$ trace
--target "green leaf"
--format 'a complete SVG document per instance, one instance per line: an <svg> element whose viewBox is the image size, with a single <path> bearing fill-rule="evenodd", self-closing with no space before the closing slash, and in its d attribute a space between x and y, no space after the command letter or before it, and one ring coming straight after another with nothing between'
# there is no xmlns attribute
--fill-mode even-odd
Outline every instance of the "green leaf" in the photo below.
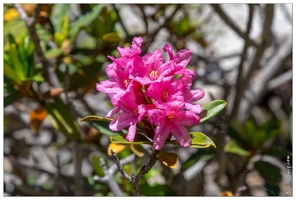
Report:
<svg viewBox="0 0 296 200"><path fill-rule="evenodd" d="M21 83L21 81L15 73L15 72L12 68L12 67L8 65L8 64L4 62L4 75L8 78L12 79L13 80L18 84L20 85Z"/></svg>
<svg viewBox="0 0 296 200"><path fill-rule="evenodd" d="M4 24L4 37L9 36L7 35L11 34L15 37L17 38L18 37L23 34L27 32L27 28L23 20L19 19L14 19L16 20L10 21Z"/></svg>
<svg viewBox="0 0 296 200"><path fill-rule="evenodd" d="M166 166L170 168L176 168L178 159L178 155L174 153L170 152L159 152L158 157L161 162Z"/></svg>
<svg viewBox="0 0 296 200"><path fill-rule="evenodd" d="M268 162L262 161L258 161L254 163L254 166L259 173L265 180L267 182L274 185L278 185L281 181L282 177L281 173L281 169L278 167Z"/></svg>
<svg viewBox="0 0 296 200"><path fill-rule="evenodd" d="M266 155L273 156L279 158L284 158L288 156L292 156L292 153L286 149L285 149L278 147L269 147L271 148L263 149L261 152L262 155Z"/></svg>
<svg viewBox="0 0 296 200"><path fill-rule="evenodd" d="M61 32L63 28L63 17L65 16L69 16L70 4L54 4L52 10L51 14L50 19L54 27L54 30L57 32Z"/></svg>
<svg viewBox="0 0 296 200"><path fill-rule="evenodd" d="M226 101L222 100L216 100L209 102L201 107L204 109L205 116L200 119L200 121L201 123L215 116L226 107L227 103Z"/></svg>
<svg viewBox="0 0 296 200"><path fill-rule="evenodd" d="M110 135L108 136L117 135L121 132L114 132L109 129L109 124L110 124L109 122L101 121L93 121L89 123L91 124L90 125L97 129L99 132L105 135Z"/></svg>
<svg viewBox="0 0 296 200"><path fill-rule="evenodd" d="M80 122L85 121L105 121L110 123L112 120L113 119L108 118L104 118L99 116L91 115L89 116L87 116L81 119Z"/></svg>
<svg viewBox="0 0 296 200"><path fill-rule="evenodd" d="M70 24L70 30L69 34L71 39L71 43L73 43L78 33L81 29L86 27L95 19L96 19L104 7L106 5L102 4L97 4L93 9L93 10L82 16L80 16L78 20Z"/></svg>
<svg viewBox="0 0 296 200"><path fill-rule="evenodd" d="M136 136L133 142L130 142L125 139L121 136L120 135L116 136L110 136L110 140L112 143L127 144L148 144L152 145L153 143L145 138L145 137L140 134L136 134Z"/></svg>
<svg viewBox="0 0 296 200"><path fill-rule="evenodd" d="M117 33L111 32L109 33L108 33L104 35L103 35L102 39L107 42L122 42L123 40L119 37Z"/></svg>
<svg viewBox="0 0 296 200"><path fill-rule="evenodd" d="M59 56L63 53L63 49L61 48L53 48L49 50L45 53L45 57L48 59L52 59L55 58Z"/></svg>
<svg viewBox="0 0 296 200"><path fill-rule="evenodd" d="M80 131L80 129L78 125L69 112L69 111L66 107L61 100L57 99L55 101L51 103L47 103L45 107L46 107L48 114L49 119L54 128L64 134L68 139L77 141L81 140Z"/></svg>
<svg viewBox="0 0 296 200"><path fill-rule="evenodd" d="M236 154L242 156L250 156L251 154L250 152L242 148L237 144L235 140L232 140L224 147L224 151L227 152Z"/></svg>
<svg viewBox="0 0 296 200"><path fill-rule="evenodd" d="M201 132L190 132L190 137L191 135L192 141L190 147L195 148L207 148L211 146L215 147L216 149L216 146L214 142L208 137Z"/></svg>
<svg viewBox="0 0 296 200"><path fill-rule="evenodd" d="M91 156L92 164L92 165L96 174L101 177L105 176L104 175L103 169L102 168L100 164L100 157L98 155L94 154Z"/></svg>

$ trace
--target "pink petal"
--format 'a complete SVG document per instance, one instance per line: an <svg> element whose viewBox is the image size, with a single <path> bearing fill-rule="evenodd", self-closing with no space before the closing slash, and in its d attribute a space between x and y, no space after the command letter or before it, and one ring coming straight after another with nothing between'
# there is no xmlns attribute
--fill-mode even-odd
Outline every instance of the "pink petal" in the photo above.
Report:
<svg viewBox="0 0 296 200"><path fill-rule="evenodd" d="M132 142L134 140L136 133L136 124L131 124L128 130L127 137L126 135L126 140L129 140L127 141Z"/></svg>
<svg viewBox="0 0 296 200"><path fill-rule="evenodd" d="M182 65L180 66L186 67L190 61L192 57L192 52L190 50L186 49L183 49L178 52L177 53L174 58L175 61L177 65Z"/></svg>
<svg viewBox="0 0 296 200"><path fill-rule="evenodd" d="M170 133L170 131L169 127L162 123L160 123L160 125L155 129L154 140L153 138L154 142L153 145L154 149L159 150L164 146L164 144Z"/></svg>
<svg viewBox="0 0 296 200"><path fill-rule="evenodd" d="M171 131L174 136L179 144L184 147L188 147L192 144L191 143L192 140L188 131L185 127L177 125L173 125L175 126L171 127L172 130Z"/></svg>
<svg viewBox="0 0 296 200"><path fill-rule="evenodd" d="M200 119L199 118L195 113L190 111L186 111L182 110L183 111L178 112L176 115L175 119L176 123L181 125L190 127L194 126L198 124Z"/></svg>

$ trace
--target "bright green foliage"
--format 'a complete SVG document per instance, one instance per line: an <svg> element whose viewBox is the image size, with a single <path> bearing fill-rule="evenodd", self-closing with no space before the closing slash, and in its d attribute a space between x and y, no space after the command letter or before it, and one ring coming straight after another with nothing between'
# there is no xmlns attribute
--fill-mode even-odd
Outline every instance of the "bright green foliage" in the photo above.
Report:
<svg viewBox="0 0 296 200"><path fill-rule="evenodd" d="M206 116L202 116L200 121L201 123L213 117L214 117L226 107L227 103L226 101L222 100L216 100L209 102L203 105L202 108L204 109L203 114Z"/></svg>

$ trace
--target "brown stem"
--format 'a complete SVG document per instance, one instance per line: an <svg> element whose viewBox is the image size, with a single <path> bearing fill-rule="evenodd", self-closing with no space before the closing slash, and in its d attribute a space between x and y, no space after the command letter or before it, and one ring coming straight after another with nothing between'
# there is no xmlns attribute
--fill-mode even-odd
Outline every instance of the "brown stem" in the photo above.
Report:
<svg viewBox="0 0 296 200"><path fill-rule="evenodd" d="M151 170L151 169L155 164L158 158L158 155L159 151L154 151L152 156L149 161L147 165L142 166L142 167L137 175L133 174L130 176L126 173L120 163L119 159L116 154L116 153L111 150L112 157L114 161L117 166L120 173L127 179L131 182L132 186L132 196L140 196L139 182L141 177L142 177Z"/></svg>

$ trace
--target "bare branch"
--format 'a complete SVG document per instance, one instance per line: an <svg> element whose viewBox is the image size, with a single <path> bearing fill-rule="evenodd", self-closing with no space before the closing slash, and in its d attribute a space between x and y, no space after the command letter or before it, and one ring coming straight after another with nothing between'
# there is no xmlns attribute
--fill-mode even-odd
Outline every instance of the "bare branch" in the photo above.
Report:
<svg viewBox="0 0 296 200"><path fill-rule="evenodd" d="M132 181L131 175L130 177L127 173L126 173L122 167L122 164L121 166L120 161L115 152L111 149L111 151L112 157L119 171L124 177L130 181Z"/></svg>
<svg viewBox="0 0 296 200"><path fill-rule="evenodd" d="M247 32L245 32L245 33L240 30L235 24L226 14L221 8L218 4L213 4L211 5L216 12L230 28L232 28L239 36L243 38L247 38L247 36L250 42L251 46L253 46L257 47L259 45L257 44L252 40L251 40L247 34L249 33Z"/></svg>
<svg viewBox="0 0 296 200"><path fill-rule="evenodd" d="M243 68L245 61L247 58L247 51L250 45L251 45L251 41L249 37L251 30L253 19L254 9L254 5L249 5L249 17L247 25L247 29L245 33L244 32L244 37L245 43L244 48L241 54L241 59L238 68L238 72L236 82L236 91L233 106L229 118L232 119L237 113L238 108L242 93L241 89L239 87L243 85L242 83L245 81L246 81L243 76Z"/></svg>
<svg viewBox="0 0 296 200"><path fill-rule="evenodd" d="M237 89L236 88L236 93L235 100L233 105L232 112L230 116L231 118L236 116L238 112L240 105L241 98L242 98L245 93L245 92L250 85L249 81L254 72L258 67L259 69L259 63L266 49L270 44L270 40L272 36L271 30L271 26L273 18L274 12L274 5L270 4L267 4L265 10L265 20L261 36L262 40L261 44L259 45L257 49L256 54L244 78L240 77L238 78L243 79L243 82L240 82L240 85L236 85Z"/></svg>
<svg viewBox="0 0 296 200"><path fill-rule="evenodd" d="M112 6L118 17L119 22L121 25L125 33L127 38L130 38L130 35L123 22L121 16L120 18L119 12L114 4L112 4Z"/></svg>

